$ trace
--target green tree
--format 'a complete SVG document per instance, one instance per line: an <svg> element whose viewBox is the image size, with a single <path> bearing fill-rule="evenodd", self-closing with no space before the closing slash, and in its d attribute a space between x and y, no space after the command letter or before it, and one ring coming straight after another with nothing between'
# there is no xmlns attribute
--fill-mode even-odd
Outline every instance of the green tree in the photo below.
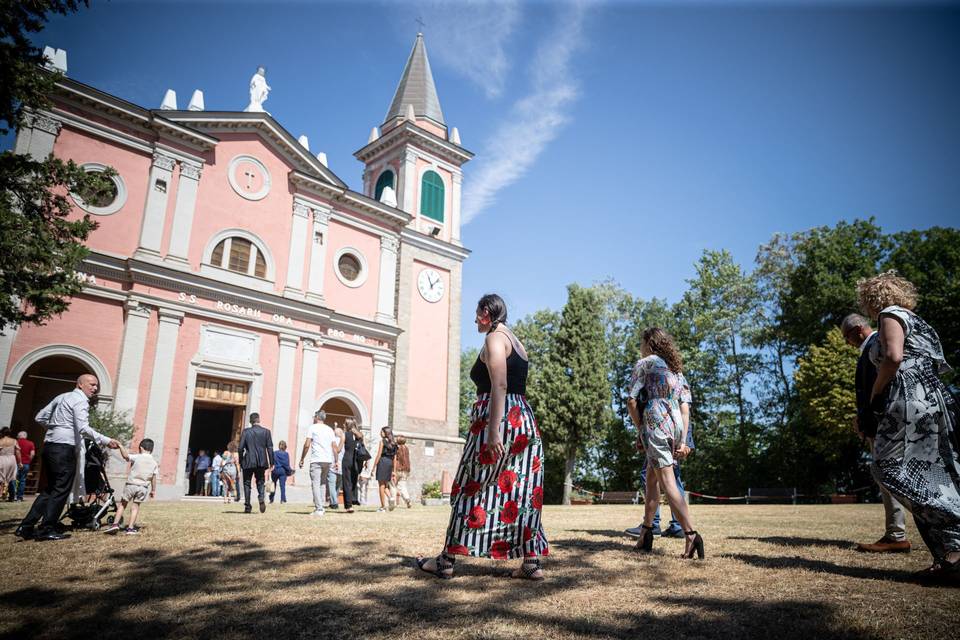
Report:
<svg viewBox="0 0 960 640"><path fill-rule="evenodd" d="M459 402L459 436L466 439L470 426L470 412L476 398L476 392L474 384L470 377L470 371L479 355L479 350L475 348L463 349L460 358L460 379Z"/></svg>
<svg viewBox="0 0 960 640"><path fill-rule="evenodd" d="M705 251L696 265L696 275L678 307L679 314L690 334L678 341L685 346L685 374L690 382L694 398L691 420L696 424L698 449L703 453L692 457L686 468L693 484L709 491L735 492L744 489L755 474L755 463L758 458L761 426L755 420L755 397L752 391L753 382L762 370L762 358L751 345L759 326L760 302L755 279L744 272L727 251Z"/></svg>
<svg viewBox="0 0 960 640"><path fill-rule="evenodd" d="M559 488L562 484L563 464L563 451L562 442L555 440L544 430L546 425L555 424L558 420L555 411L556 407L552 397L549 381L555 365L551 355L561 319L559 312L551 310L540 310L516 322L512 328L527 352L529 363L529 370L527 382L527 399L542 430L544 451L544 480L545 500L556 503L560 498Z"/></svg>
<svg viewBox="0 0 960 640"><path fill-rule="evenodd" d="M81 193L86 200L108 197L114 187L108 173L88 173L73 163L53 158L34 158L7 151L0 154L0 330L26 322L40 324L68 309L70 297L82 291L82 284L76 276L76 269L88 252L82 243L97 226L89 217L68 220L73 208L65 192ZM46 107L60 75L41 68L45 61L41 50L31 45L27 34L39 32L50 14L66 14L77 10L82 3L74 0L34 0L30 2L4 1L0 21L0 134L4 135L21 126L28 115Z"/></svg>
<svg viewBox="0 0 960 640"><path fill-rule="evenodd" d="M591 289L569 284L567 301L562 312L560 325L553 342L553 348L548 356L545 385L555 406L555 422L541 422L541 429L545 436L561 446L563 453L563 504L569 504L577 459L601 434L610 410L610 390L607 378L607 349L597 293Z"/></svg>
<svg viewBox="0 0 960 640"><path fill-rule="evenodd" d="M814 454L819 477L829 479L832 490L853 488L852 483L865 481L865 470L861 468L860 479L852 479L861 463L863 447L853 428L853 420L856 414L856 403L854 385L856 367L859 351L846 343L839 328L832 327L821 344L811 346L806 355L798 360L795 376L796 389L801 403L801 410L811 428L801 436L801 446ZM808 466L808 474L812 469Z"/></svg>
<svg viewBox="0 0 960 640"><path fill-rule="evenodd" d="M792 240L796 263L789 272L787 293L784 297L780 326L792 355L801 355L810 345L820 344L831 327L837 326L846 314L857 311L855 284L858 279L874 275L891 242L872 219L867 220L841 221L834 227L819 227L794 236Z"/></svg>
<svg viewBox="0 0 960 640"><path fill-rule="evenodd" d="M922 231L913 230L897 233L892 236L893 249L881 269L894 269L916 285L920 296L916 312L936 330L941 340L948 363L955 367L960 367L960 230L952 228L933 227Z"/></svg>

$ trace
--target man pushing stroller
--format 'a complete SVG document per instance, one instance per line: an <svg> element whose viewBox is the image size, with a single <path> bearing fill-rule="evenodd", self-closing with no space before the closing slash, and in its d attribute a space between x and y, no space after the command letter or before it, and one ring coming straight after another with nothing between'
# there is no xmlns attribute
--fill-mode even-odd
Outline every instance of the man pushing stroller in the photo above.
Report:
<svg viewBox="0 0 960 640"><path fill-rule="evenodd" d="M128 503L132 503L130 509L130 520L123 532L127 534L138 534L139 530L135 527L139 512L140 504L146 500L149 492L149 498L155 498L158 464L152 454L155 445L151 439L145 438L139 444L139 454L130 454L122 444L117 448L125 461L130 462L130 468L126 482L123 489L121 503L116 512L114 523L103 531L109 534L117 534L121 529L121 523L123 514Z"/></svg>

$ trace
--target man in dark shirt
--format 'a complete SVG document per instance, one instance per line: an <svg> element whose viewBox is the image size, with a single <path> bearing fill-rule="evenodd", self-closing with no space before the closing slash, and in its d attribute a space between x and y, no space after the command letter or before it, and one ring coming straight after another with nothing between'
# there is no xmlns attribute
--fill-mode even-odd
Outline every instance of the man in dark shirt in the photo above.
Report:
<svg viewBox="0 0 960 640"><path fill-rule="evenodd" d="M854 429L867 440L872 452L878 425L870 405L870 397L878 372L869 357L870 346L879 338L865 317L858 314L850 314L841 322L841 330L847 343L860 349L860 355L857 366L855 383L857 414L854 419ZM861 551L880 553L907 552L911 551L911 544L905 537L905 509L882 485L877 477L873 477L880 488L885 514L886 531L884 536L874 543L858 543L857 548Z"/></svg>

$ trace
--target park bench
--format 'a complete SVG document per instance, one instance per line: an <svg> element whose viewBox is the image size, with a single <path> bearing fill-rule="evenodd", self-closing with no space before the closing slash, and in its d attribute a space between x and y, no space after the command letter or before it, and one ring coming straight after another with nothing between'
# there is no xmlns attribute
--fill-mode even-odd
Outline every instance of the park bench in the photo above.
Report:
<svg viewBox="0 0 960 640"><path fill-rule="evenodd" d="M598 502L601 504L638 504L640 501L640 495L639 491L606 491L601 493Z"/></svg>
<svg viewBox="0 0 960 640"><path fill-rule="evenodd" d="M748 488L746 499L746 504L750 504L751 500L758 501L763 501L789 499L793 505L797 504L797 495L796 488L777 487L779 488Z"/></svg>

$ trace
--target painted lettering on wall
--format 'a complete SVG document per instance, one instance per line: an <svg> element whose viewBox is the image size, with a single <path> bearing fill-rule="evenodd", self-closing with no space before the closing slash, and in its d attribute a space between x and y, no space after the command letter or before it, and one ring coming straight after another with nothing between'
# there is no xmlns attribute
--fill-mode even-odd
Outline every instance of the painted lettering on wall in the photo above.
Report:
<svg viewBox="0 0 960 640"><path fill-rule="evenodd" d="M357 333L350 334L342 330L333 328L327 328L327 335L331 337L343 340L351 340L356 343L361 344L365 344L375 346L382 346L382 343L376 339L367 337Z"/></svg>
<svg viewBox="0 0 960 640"><path fill-rule="evenodd" d="M184 292L180 292L178 298L179 302L186 302L193 305L197 304L197 299L196 295L192 294L188 295Z"/></svg>

